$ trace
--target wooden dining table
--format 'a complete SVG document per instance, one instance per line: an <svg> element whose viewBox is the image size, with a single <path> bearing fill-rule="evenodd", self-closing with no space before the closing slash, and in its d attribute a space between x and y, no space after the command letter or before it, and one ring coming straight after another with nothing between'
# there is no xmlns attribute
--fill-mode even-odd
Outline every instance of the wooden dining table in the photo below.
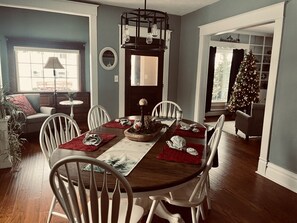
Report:
<svg viewBox="0 0 297 223"><path fill-rule="evenodd" d="M147 198L152 195L158 195L175 190L181 187L191 180L198 176L204 168L207 154L207 131L205 131L203 137L184 137L187 143L199 144L204 146L203 153L200 164L193 164L168 161L157 158L163 150L167 140L168 140L173 136L178 125L178 121L174 120L173 124L162 134L158 140L129 174L126 178L129 182L133 191L134 198ZM125 128L114 128L102 126L90 131L93 133L100 134L113 134L117 136L94 151L80 151L73 149L56 149L53 153L50 162L52 165L63 158L74 155L87 156L96 158L113 146L125 138L124 132ZM161 210L158 215L163 218L167 219L171 222L183 222L176 219L176 215L172 216L167 216L171 214L165 210ZM194 122L189 120L183 119L183 123L193 124ZM127 117L130 120L134 120L138 118L137 116L131 116ZM202 124L196 123L199 128L205 128ZM163 205L160 209L165 208Z"/></svg>

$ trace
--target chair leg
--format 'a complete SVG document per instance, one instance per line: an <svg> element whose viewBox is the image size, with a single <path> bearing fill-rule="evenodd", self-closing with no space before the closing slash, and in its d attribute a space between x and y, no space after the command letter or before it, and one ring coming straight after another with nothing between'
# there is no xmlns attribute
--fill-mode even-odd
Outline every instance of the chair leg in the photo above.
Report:
<svg viewBox="0 0 297 223"><path fill-rule="evenodd" d="M150 209L149 213L147 217L146 223L151 223L153 216L158 204L159 204L159 200L153 200L153 202Z"/></svg>
<svg viewBox="0 0 297 223"><path fill-rule="evenodd" d="M55 207L58 202L55 196L53 196L49 211L47 222L48 223L50 223L51 219L53 215L63 218L68 219L66 215L62 213L56 212L54 210Z"/></svg>
<svg viewBox="0 0 297 223"><path fill-rule="evenodd" d="M55 196L53 196L49 211L47 222L48 223L50 223L52 217L52 213L54 208L56 204L56 200Z"/></svg>
<svg viewBox="0 0 297 223"><path fill-rule="evenodd" d="M200 214L200 210L198 206L198 208L194 207L191 207L191 211L192 223L198 223L199 221Z"/></svg>
<svg viewBox="0 0 297 223"><path fill-rule="evenodd" d="M197 208L200 210L202 219L205 220L206 218L205 211L204 213L203 203ZM199 222L199 219L198 220Z"/></svg>
<svg viewBox="0 0 297 223"><path fill-rule="evenodd" d="M238 128L235 128L235 132L237 135L238 131Z"/></svg>
<svg viewBox="0 0 297 223"><path fill-rule="evenodd" d="M209 175L208 175L206 180L206 184L207 184L205 188L206 192L206 194L207 206L210 211L211 207L211 202L209 193L210 189L210 184Z"/></svg>

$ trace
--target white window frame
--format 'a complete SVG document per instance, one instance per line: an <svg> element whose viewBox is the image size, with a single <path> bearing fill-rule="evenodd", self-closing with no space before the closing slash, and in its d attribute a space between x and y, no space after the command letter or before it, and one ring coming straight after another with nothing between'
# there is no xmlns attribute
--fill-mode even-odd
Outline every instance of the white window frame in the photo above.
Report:
<svg viewBox="0 0 297 223"><path fill-rule="evenodd" d="M65 69L56 69L56 79L57 83L64 83L61 80L65 79L65 88L61 89L60 87L57 87L57 92L79 91L80 89L81 70L80 59L80 50L70 49L44 48L36 47L32 47L14 46L15 59L16 67L17 91L20 92L25 92L29 91L36 92L54 92L54 74L52 77L48 77L45 75L49 72L53 72L53 70L43 68L47 62L47 58L41 58L42 63L35 63L31 61L31 58L29 58L29 62L26 64L29 64L31 69L33 65L42 65L42 69L40 79L43 79L43 85L45 80L45 79L52 80L52 86L49 87L53 89L43 89L45 90L39 89L35 90L32 85L31 90L25 89L21 89L20 78L20 72L19 65L24 63L18 61L18 57L17 53L18 51L41 52L47 54L53 54L49 56L55 56L60 57L59 54L76 54L78 57L75 65L76 67L76 81L74 89L68 86L67 80L70 75L67 68L68 68L67 63L60 59L60 61ZM32 79L34 79L32 71L30 73L31 75L26 78L31 78L31 83L33 82ZM61 78L60 74L58 73L62 71L66 76ZM45 85L42 86L45 87Z"/></svg>

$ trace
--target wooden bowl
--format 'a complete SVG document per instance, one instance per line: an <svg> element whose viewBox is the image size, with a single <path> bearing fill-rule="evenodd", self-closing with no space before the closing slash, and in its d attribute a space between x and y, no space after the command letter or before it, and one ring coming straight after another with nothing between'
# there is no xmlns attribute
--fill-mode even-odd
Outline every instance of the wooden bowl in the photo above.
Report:
<svg viewBox="0 0 297 223"><path fill-rule="evenodd" d="M134 128L132 127L131 127L125 130L124 133L124 134L129 140L141 142L147 142L151 141L159 134L163 127L164 126L160 126L156 131L149 134L132 133L130 132L129 131L130 128Z"/></svg>

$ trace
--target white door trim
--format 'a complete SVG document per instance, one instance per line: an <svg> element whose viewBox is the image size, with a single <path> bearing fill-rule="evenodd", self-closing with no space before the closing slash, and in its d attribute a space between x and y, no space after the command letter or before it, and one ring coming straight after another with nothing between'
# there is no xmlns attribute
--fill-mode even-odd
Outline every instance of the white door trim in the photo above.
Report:
<svg viewBox="0 0 297 223"><path fill-rule="evenodd" d="M195 98L194 120L200 122L204 122L205 110L206 94L207 78L208 68L209 46L210 36L217 33L224 32L232 32L239 29L256 25L274 22L274 26L273 47L272 52L268 87L267 92L266 106L263 127L263 131L261 145L261 150L258 165L257 173L265 176L268 163L269 146L271 131L271 125L273 112L275 93L275 88L277 79L282 32L283 21L285 2L280 3L269 6L245 13L198 27L200 28L197 70L196 93Z"/></svg>

